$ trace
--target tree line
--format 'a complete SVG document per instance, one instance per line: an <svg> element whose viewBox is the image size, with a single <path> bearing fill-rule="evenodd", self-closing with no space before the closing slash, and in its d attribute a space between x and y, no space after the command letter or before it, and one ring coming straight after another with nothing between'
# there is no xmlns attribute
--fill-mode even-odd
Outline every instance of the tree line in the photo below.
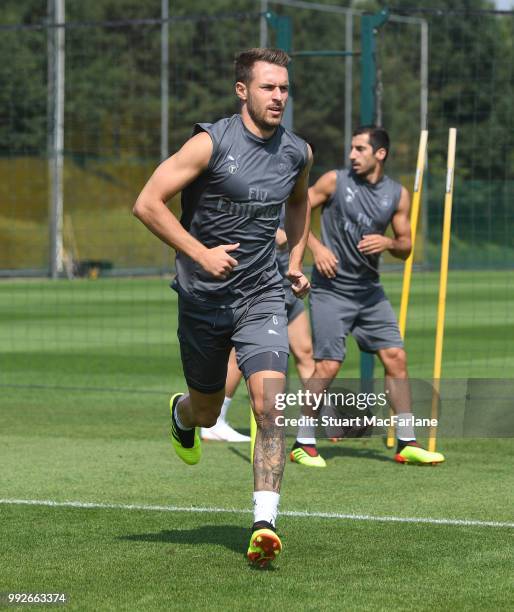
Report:
<svg viewBox="0 0 514 612"><path fill-rule="evenodd" d="M429 23L429 86L430 174L435 184L444 176L448 126L458 127L458 179L466 183L467 195L463 198L461 232L477 231L482 219L496 216L513 223L508 208L514 164L512 118L514 17L476 12L493 8L489 0L432 0L429 13L421 10L427 3L418 0L354 1L352 7L373 12L387 6L392 13L423 16ZM66 1L66 69L65 156L83 166L97 159L160 159L160 23L131 25L127 20L160 18L161 0L99 0L87 3L70 0ZM188 138L196 121L211 121L238 111L233 89L233 59L236 51L259 44L259 3L252 0L174 0L171 5L169 82L170 154ZM34 28L47 20L47 0L3 0L0 10L0 118L0 156L7 157L25 155L46 156L48 127L47 46L50 28ZM395 175L413 175L419 130L419 27L388 22L377 34L377 59L381 92L383 124L389 129L394 145L390 168ZM344 163L344 59L323 57L294 58L292 66L295 129L316 147L315 175ZM345 48L343 16L269 4L279 14L291 16L293 28L293 51ZM360 64L358 54L353 63L353 124L359 123ZM359 52L359 19L355 17L353 45ZM499 240L491 229L485 239ZM27 27L7 30L6 25ZM276 41L272 28L269 40ZM126 19L125 25L111 23Z"/></svg>

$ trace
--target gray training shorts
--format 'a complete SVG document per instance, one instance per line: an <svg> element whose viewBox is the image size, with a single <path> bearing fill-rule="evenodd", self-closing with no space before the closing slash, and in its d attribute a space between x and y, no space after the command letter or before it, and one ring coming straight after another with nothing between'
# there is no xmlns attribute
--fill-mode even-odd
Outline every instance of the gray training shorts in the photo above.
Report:
<svg viewBox="0 0 514 612"><path fill-rule="evenodd" d="M319 287L313 287L310 294L311 318L315 360L326 359L344 362L346 350L346 338L349 333L355 338L361 350L372 353L384 348L403 347L403 343L399 330L395 314L381 286L374 285L367 288L359 287L354 291L349 291L346 295Z"/></svg>
<svg viewBox="0 0 514 612"><path fill-rule="evenodd" d="M244 363L250 358L269 352L289 354L286 312L282 287L278 286L251 298L244 305L237 307L211 305L192 300L179 294L179 322L177 335L179 339L184 376L189 387L204 393L213 393L223 388L226 381L228 359L231 348L235 347L238 366L244 371Z"/></svg>

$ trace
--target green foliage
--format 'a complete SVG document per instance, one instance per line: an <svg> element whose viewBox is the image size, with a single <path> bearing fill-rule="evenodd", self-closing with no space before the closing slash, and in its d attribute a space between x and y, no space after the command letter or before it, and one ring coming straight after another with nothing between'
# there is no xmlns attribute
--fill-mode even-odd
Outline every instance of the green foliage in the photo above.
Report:
<svg viewBox="0 0 514 612"><path fill-rule="evenodd" d="M458 128L454 214L455 238L470 245L491 244L508 249L512 246L513 215L511 209L514 156L511 104L513 94L514 18L472 12L493 6L487 0L435 0L429 7L440 12L415 12L425 7L423 0L393 0L387 4L391 12L425 18L429 27L429 160L425 201L428 238L432 243L439 241L448 130L452 125ZM160 0L66 1L66 71L65 122L65 210L73 215L95 206L110 211L125 212L160 156L160 24L100 24L106 21L160 18ZM213 121L238 111L233 88L233 57L243 48L259 44L258 4L249 0L198 0L193 3L182 0L171 3L169 84L170 154L177 150L189 136L196 121ZM43 163L37 174L37 188L27 195L27 187L35 178L28 171L36 155L44 162L47 145L47 34L52 30L44 29L0 30L0 54L9 60L0 63L0 156L18 158L0 167L0 186L2 227L16 219L45 223L48 198L46 172ZM389 22L377 33L377 59L382 121L391 134L393 145L387 172L411 187L419 136L420 72L420 24ZM345 59L338 57L294 57L291 69L295 129L316 147L313 180L325 171L344 164L344 97ZM345 50L345 15L275 5L275 12L292 20L293 51ZM47 15L45 0L3 1L0 7L0 24L44 24ZM360 63L358 54L353 61L353 124L359 123ZM382 1L355 2L353 7L375 11L386 5ZM353 50L360 51L360 20L354 16ZM28 155L25 175L18 160ZM114 186L120 187L119 194L109 198ZM75 185L67 177L83 178ZM270 44L277 42L270 27ZM120 172L130 166L134 172Z"/></svg>
<svg viewBox="0 0 514 612"><path fill-rule="evenodd" d="M27 30L5 29L0 31L0 108L0 155L17 155L29 152L41 153L45 151L47 122L46 110L47 100L46 30ZM39 0L28 0L23 3L12 0L5 0L0 7L0 25L14 25L22 24L28 26L42 22L46 17L46 3Z"/></svg>
<svg viewBox="0 0 514 612"><path fill-rule="evenodd" d="M494 3L487 0L436 0L428 5L432 12L416 12L415 8L426 9L428 4L422 0L392 0L386 3L365 3L358 5L374 10L386 5L393 13L408 9L408 14L426 19L429 26L429 94L428 127L430 131L430 166L433 171L443 173L446 164L447 132L449 127L458 127L457 166L459 177L475 180L502 180L513 175L512 152L511 101L514 90L514 83L512 78L514 21L513 16L497 16L475 12L494 8ZM419 33L417 42L411 35L405 35L406 27L389 23L379 33L380 56L384 70L385 124L393 129L399 127L415 133L415 125L410 126L406 120L409 106L418 94L416 88L406 89L415 81L419 81ZM390 35L396 27L397 36Z"/></svg>
<svg viewBox="0 0 514 612"><path fill-rule="evenodd" d="M459 177L455 183L454 210L452 217L452 234L456 239L468 244L472 261L485 263L477 246L486 243L496 244L503 252L496 263L511 267L514 262L509 254L514 245L514 219L512 208L514 181L497 181L464 180ZM429 237L432 242L439 243L441 239L441 230L443 218L443 199L441 195L444 189L444 182L442 178L438 180L429 180L427 184L426 203L430 211Z"/></svg>

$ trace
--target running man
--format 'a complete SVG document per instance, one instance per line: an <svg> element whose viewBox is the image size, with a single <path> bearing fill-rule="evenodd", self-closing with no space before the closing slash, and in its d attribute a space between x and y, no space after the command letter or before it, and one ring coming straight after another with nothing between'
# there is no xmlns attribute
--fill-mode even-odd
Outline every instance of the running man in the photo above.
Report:
<svg viewBox="0 0 514 612"><path fill-rule="evenodd" d="M283 283L286 299L286 313L288 325L288 335L289 347L293 355L298 373L302 381L307 379L313 374L314 368L313 352L308 317L302 300L293 293L290 282L286 277L289 264L289 254L287 248L287 236L280 226L276 235L276 254L278 267L283 279ZM233 398L241 380L242 374L237 365L235 352L233 348L230 353L224 399L220 414L215 425L210 428L201 428L201 439L212 441L241 442L250 442L251 438L233 429L228 422L227 413ZM281 214L281 227L283 224L283 214Z"/></svg>
<svg viewBox="0 0 514 612"><path fill-rule="evenodd" d="M288 96L288 55L280 50L258 48L241 52L235 62L235 92L241 104L240 113L211 124L197 124L192 138L176 153L158 167L141 192L134 207L134 214L159 238L177 251L175 288L178 293L179 315L178 333L182 362L189 393L177 393L171 397L171 442L178 456L189 465L198 463L201 456L201 443L197 427L212 427L216 422L224 399L228 357L232 346L236 349L237 360L246 380L257 425L254 460L254 521L247 556L255 564L264 565L275 558L282 546L275 529L285 457L284 430L275 424L275 394L284 390L288 351L284 293L274 254L275 237L282 205L286 207L285 227L290 247L288 278L299 298L307 293L310 285L301 268L309 227L310 214L307 197L308 176L313 157L307 143L280 125ZM182 215L180 223L166 206L166 202L182 190Z"/></svg>
<svg viewBox="0 0 514 612"><path fill-rule="evenodd" d="M380 256L386 250L396 257L405 260L411 252L411 234L409 216L410 198L407 190L383 173L390 146L389 137L384 129L373 126L361 126L353 134L350 157L351 170L333 170L323 175L309 190L311 209L322 206L322 242L310 234L308 245L313 254L315 266L312 277L311 311L316 371L305 387L316 393L323 393L336 376L345 357L347 334L352 334L362 350L377 354L384 367L386 388L394 411L406 422L412 421L410 388L406 362L406 355L395 315L380 282L378 268ZM443 454L426 451L417 443L413 425L397 427L397 449L394 459L401 463L433 464L444 461ZM325 467L326 463L316 449L315 427L300 427L290 457L292 461L309 467ZM383 236L390 223L394 238ZM319 416L308 408L303 411L306 416Z"/></svg>

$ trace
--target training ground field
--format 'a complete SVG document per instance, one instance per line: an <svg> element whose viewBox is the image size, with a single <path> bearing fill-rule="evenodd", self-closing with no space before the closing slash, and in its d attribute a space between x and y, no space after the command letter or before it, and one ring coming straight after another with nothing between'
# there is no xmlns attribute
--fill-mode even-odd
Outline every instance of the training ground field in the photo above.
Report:
<svg viewBox="0 0 514 612"><path fill-rule="evenodd" d="M190 468L175 457L168 439L168 393L183 388L176 334L176 298L163 279L101 279L94 281L6 281L0 283L0 592L65 592L69 598L68 609L95 610L287 610L512 610L514 447L512 439L439 439L437 448L445 453L448 462L434 469L396 465L380 438L320 444L329 466L323 471L286 463L279 526L285 550L271 570L249 568L244 557L250 534L252 478L248 444L205 443L201 464ZM514 377L513 325L514 273L451 272L443 372L447 377ZM428 273L414 286L406 341L412 373L431 377L437 277ZM249 432L248 401L241 387L230 411L231 422L242 431ZM393 274L383 277L395 306L398 302L400 278ZM357 376L358 356L353 346L344 376Z"/></svg>

